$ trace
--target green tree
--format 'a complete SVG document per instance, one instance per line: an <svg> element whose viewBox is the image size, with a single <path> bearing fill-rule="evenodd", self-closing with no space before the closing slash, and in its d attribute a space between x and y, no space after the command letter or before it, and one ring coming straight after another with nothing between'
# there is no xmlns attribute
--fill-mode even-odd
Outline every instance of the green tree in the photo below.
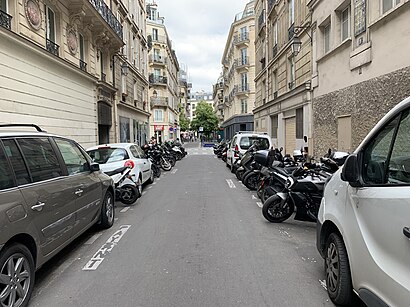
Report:
<svg viewBox="0 0 410 307"><path fill-rule="evenodd" d="M189 130L190 124L190 120L186 117L184 112L181 112L179 116L179 123L181 131L185 131Z"/></svg>
<svg viewBox="0 0 410 307"><path fill-rule="evenodd" d="M209 104L204 101L202 101L198 103L198 104L195 111L196 115L196 117L192 120L191 125L191 129L198 131L199 127L203 127L203 133L207 136L208 136L218 128L218 119L212 108Z"/></svg>

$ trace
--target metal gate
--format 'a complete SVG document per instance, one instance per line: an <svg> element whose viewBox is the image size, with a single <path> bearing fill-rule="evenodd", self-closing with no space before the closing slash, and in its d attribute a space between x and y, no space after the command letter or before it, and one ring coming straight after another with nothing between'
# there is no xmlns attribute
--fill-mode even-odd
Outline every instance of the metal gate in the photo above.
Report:
<svg viewBox="0 0 410 307"><path fill-rule="evenodd" d="M296 148L296 117L292 117L292 118L285 119L285 154L288 154L293 155L293 152Z"/></svg>

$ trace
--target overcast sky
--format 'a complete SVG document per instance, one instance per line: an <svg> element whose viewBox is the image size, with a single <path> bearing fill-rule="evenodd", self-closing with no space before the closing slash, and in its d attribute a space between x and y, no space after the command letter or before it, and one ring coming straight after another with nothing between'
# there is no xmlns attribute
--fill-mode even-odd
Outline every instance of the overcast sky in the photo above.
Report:
<svg viewBox="0 0 410 307"><path fill-rule="evenodd" d="M212 85L216 83L218 77L221 71L221 60L230 27L235 15L243 10L248 0L156 0L158 7L161 16L165 18L165 25L177 55L179 63L187 65L189 82L191 82L193 87L193 92L204 90L208 92L212 92Z"/></svg>

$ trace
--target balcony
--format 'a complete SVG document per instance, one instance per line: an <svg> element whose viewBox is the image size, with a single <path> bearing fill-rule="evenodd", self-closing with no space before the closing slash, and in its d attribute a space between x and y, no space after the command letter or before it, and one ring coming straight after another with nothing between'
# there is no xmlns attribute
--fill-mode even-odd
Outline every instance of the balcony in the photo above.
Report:
<svg viewBox="0 0 410 307"><path fill-rule="evenodd" d="M249 83L245 83L243 84L235 85L235 95L239 95L237 96L244 95L248 95L250 91Z"/></svg>
<svg viewBox="0 0 410 307"><path fill-rule="evenodd" d="M86 63L80 59L79 61L79 65L80 69L86 72L87 72L87 63Z"/></svg>
<svg viewBox="0 0 410 307"><path fill-rule="evenodd" d="M167 107L169 106L169 102L168 97L152 97L150 98L151 108L158 107Z"/></svg>
<svg viewBox="0 0 410 307"><path fill-rule="evenodd" d="M167 58L159 55L150 55L149 58L149 63L152 64L163 66L165 66L167 62Z"/></svg>
<svg viewBox="0 0 410 307"><path fill-rule="evenodd" d="M223 110L225 106L224 103L219 103L217 106L218 110Z"/></svg>
<svg viewBox="0 0 410 307"><path fill-rule="evenodd" d="M244 32L242 33L241 33L236 36L235 36L233 41L234 45L238 46L239 48L242 45L248 45L250 42L249 36L249 32Z"/></svg>
<svg viewBox="0 0 410 307"><path fill-rule="evenodd" d="M274 6L276 5L278 1L276 0L268 0L268 16L270 16L273 11Z"/></svg>
<svg viewBox="0 0 410 307"><path fill-rule="evenodd" d="M11 30L11 23L12 17L13 16L9 15L3 11L0 10L0 26L6 28L6 29Z"/></svg>
<svg viewBox="0 0 410 307"><path fill-rule="evenodd" d="M152 36L148 35L151 37L151 40L154 44L154 42L157 43L166 44L167 42L167 40L165 36Z"/></svg>
<svg viewBox="0 0 410 307"><path fill-rule="evenodd" d="M245 69L249 67L250 65L249 56L245 56L247 57L243 57L236 59L235 60L235 68L238 70Z"/></svg>
<svg viewBox="0 0 410 307"><path fill-rule="evenodd" d="M260 14L258 18L258 32L260 32L264 27L266 23L265 16L265 9L263 9Z"/></svg>
<svg viewBox="0 0 410 307"><path fill-rule="evenodd" d="M167 77L165 76L157 76L153 74L150 74L149 77L149 81L151 85L167 85Z"/></svg>
<svg viewBox="0 0 410 307"><path fill-rule="evenodd" d="M113 49L117 50L123 46L123 27L111 10L103 0L66 0L67 7L69 8L70 14L69 18L75 20L79 20L84 26L88 26L90 30L95 43L100 47L110 44Z"/></svg>
<svg viewBox="0 0 410 307"><path fill-rule="evenodd" d="M47 51L51 53L56 56L59 56L59 45L55 44L55 43L48 39L46 39L46 47Z"/></svg>

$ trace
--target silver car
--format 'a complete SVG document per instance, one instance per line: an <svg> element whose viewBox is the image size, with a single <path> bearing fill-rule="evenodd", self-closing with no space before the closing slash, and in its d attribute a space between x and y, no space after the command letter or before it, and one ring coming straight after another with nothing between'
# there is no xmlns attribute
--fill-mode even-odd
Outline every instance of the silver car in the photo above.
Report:
<svg viewBox="0 0 410 307"><path fill-rule="evenodd" d="M26 306L31 294L34 284L35 271L48 260L96 222L103 228L110 228L114 222L114 191L111 178L101 172L98 164L94 163L81 146L74 141L66 138L46 133L34 125L17 125L35 127L38 132L11 132L3 127L12 125L0 125L0 305L13 307Z"/></svg>

